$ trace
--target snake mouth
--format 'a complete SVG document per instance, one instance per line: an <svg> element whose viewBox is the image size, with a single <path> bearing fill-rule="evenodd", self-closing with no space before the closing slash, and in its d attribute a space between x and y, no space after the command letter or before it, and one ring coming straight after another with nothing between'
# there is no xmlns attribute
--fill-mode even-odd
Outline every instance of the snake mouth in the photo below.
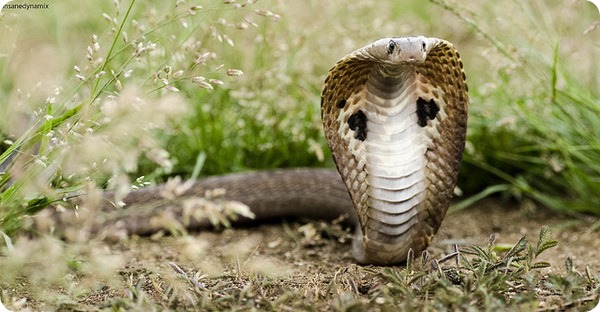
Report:
<svg viewBox="0 0 600 312"><path fill-rule="evenodd" d="M417 55L412 55L408 56L404 55L400 57L387 60L383 60L379 62L381 66L382 65L387 66L391 68L396 69L400 66L404 66L408 67L419 66L419 65L424 63L425 61L426 60L422 57Z"/></svg>
<svg viewBox="0 0 600 312"><path fill-rule="evenodd" d="M416 56L409 56L407 57L405 62L409 64L423 63L424 61L424 59L420 57Z"/></svg>

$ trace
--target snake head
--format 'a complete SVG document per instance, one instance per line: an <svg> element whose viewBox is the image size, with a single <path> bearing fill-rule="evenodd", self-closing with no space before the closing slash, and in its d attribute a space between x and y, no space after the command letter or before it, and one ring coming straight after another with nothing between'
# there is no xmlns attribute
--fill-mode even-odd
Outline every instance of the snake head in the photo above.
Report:
<svg viewBox="0 0 600 312"><path fill-rule="evenodd" d="M401 64L420 63L424 62L431 47L430 39L422 36L417 37L387 38L378 40L372 44L367 49L369 55L377 60L393 64Z"/></svg>

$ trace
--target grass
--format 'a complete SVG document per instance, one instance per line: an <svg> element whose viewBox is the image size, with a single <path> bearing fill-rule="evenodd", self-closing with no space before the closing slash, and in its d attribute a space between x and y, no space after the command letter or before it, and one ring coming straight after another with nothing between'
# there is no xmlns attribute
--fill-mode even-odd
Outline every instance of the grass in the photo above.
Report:
<svg viewBox="0 0 600 312"><path fill-rule="evenodd" d="M326 71L343 55L380 37L422 34L448 39L457 45L466 67L471 99L468 139L459 184L464 194L455 211L491 194L536 204L568 214L600 214L600 143L598 69L600 32L589 27L596 13L590 3L551 1L535 3L513 0L509 4L479 1L468 7L444 0L339 4L333 3L296 3L224 1L193 4L182 1L147 4L134 1L103 2L95 6L66 0L38 12L3 10L0 22L4 28L0 51L0 107L5 113L0 118L0 227L7 250L21 227L31 222L30 217L50 204L68 206L72 194L110 188L123 195L135 187L162 182L173 175L194 176L200 167L202 175L277 167L333 166L320 129L319 94ZM471 250L475 254L462 257L459 264L446 270L407 267L404 271L370 272L388 281L377 296L371 293L357 301L342 294L332 299L340 310L383 302L398 304L397 298L419 305L419 299L435 294L432 308L444 305L459 307L474 300L484 306L531 304L536 283L548 283L548 288L574 303L599 284L594 274L580 275L567 266L565 275L536 279L531 262L535 258L530 252L513 262L525 268L509 272L496 270L491 281L488 274L476 275L484 260L495 265L504 261L484 248ZM218 293L225 308L258 294L269 294L271 279L258 277L245 288L221 291L222 284L212 285L209 293ZM127 300L113 303L113 309L146 307L143 287L148 280L131 279ZM91 257L83 249L57 260L61 276L75 269L80 277L94 271L89 268L78 268L73 259ZM282 300L271 304L272 310L302 299L290 289L275 294ZM457 297L465 302L450 302L453 293L467 294L478 287L486 288L480 297ZM512 290L497 288L516 283L523 301L509 299ZM194 292L186 294L196 305L214 300ZM63 280L56 287L65 287L69 296L78 296ZM57 251L69 249L56 242L49 245ZM415 284L427 286L428 293L413 288ZM448 274L460 276L459 286L455 284ZM317 10L324 18L314 19Z"/></svg>
<svg viewBox="0 0 600 312"><path fill-rule="evenodd" d="M36 111L32 122L22 118L3 118L2 127L7 148L0 157L2 165L2 192L0 226L4 232L10 233L20 227L21 216L35 213L49 203L63 200L66 196L91 184L113 188L121 192L129 192L132 178L147 176L151 179L172 173L174 159L161 145L160 135L168 133L172 125L189 111L188 100L182 97L177 86L185 82L196 86L196 93L223 82L216 77L238 76L238 70L221 66L210 44L203 45L199 39L191 36L200 29L210 30L215 34L204 39L216 41L218 47L223 37L216 26L207 25L201 17L220 7L224 12L229 8L224 4L201 11L195 6L155 7L147 12L139 11L134 1L126 6L109 8L114 16L97 11L95 18L99 20L85 37L90 38L86 44L77 44L83 53L79 57L72 55L77 60L67 73L65 82L46 98L28 93L24 100L8 83L2 89L7 98L16 96L14 105L3 103L5 110L19 117L29 109ZM5 75L13 80L20 79L21 72L9 65L29 62L20 58L18 49L9 50L3 64ZM25 30L14 26L9 33L18 38L18 32ZM168 14L159 18L157 10L167 10ZM30 130L18 132L19 126ZM18 21L21 16L15 15L12 20ZM68 19L59 27L66 27ZM46 68L33 68L39 72ZM148 163L155 164L151 169Z"/></svg>
<svg viewBox="0 0 600 312"><path fill-rule="evenodd" d="M472 99L471 122L469 126L469 148L465 154L465 167L462 172L463 188L469 192L484 188L485 193L493 189L518 198L528 197L543 205L565 213L581 212L598 214L600 210L600 167L592 160L600 156L600 143L596 116L600 110L597 85L598 74L589 70L595 65L599 48L584 33L585 27L576 30L566 26L563 16L551 15L552 9L550 5L515 2L515 9L521 11L518 23L508 23L505 16L496 17L501 21L493 34L488 31L494 26L476 22L460 8L454 7L443 1L433 1L464 21L491 44L499 58L493 60L506 65L497 69L494 81L474 90ZM581 48L579 58L588 62L578 63L567 55ZM499 9L494 7L488 19L493 20ZM486 180L471 179L478 176Z"/></svg>
<svg viewBox="0 0 600 312"><path fill-rule="evenodd" d="M431 259L425 254L418 259L411 257L403 269L388 268L378 272L389 281L387 292L389 292L388 301L397 306L404 304L412 309L468 310L473 309L490 311L503 310L532 310L540 308L538 298L543 289L562 290L568 301L581 300L586 292L571 291L575 289L588 289L596 287L597 281L589 272L584 276L573 271L571 260L567 259L567 275L541 275L539 269L551 266L545 261L536 262L536 258L546 250L557 245L557 241L548 238L548 228L541 228L539 238L535 245L528 243L523 237L508 249L504 246L496 245L494 234L490 239L487 247L471 246L461 249L455 246L456 251L440 259ZM421 298L432 298L431 301L423 302ZM566 287L571 279L578 281ZM452 260L456 261L452 264L441 264ZM575 297L571 297L576 292Z"/></svg>
<svg viewBox="0 0 600 312"><path fill-rule="evenodd" d="M319 91L325 71L342 55L374 39L370 28L381 29L377 37L427 32L454 41L462 52L471 89L471 113L467 145L459 185L467 196L459 208L494 192L518 199L527 198L564 213L600 213L600 168L594 160L600 156L597 90L598 74L594 69L599 47L593 43L598 31L582 34L588 25L568 26L581 8L570 4L564 17L557 5L531 4L515 1L509 11L522 17L512 22L507 11L490 4L479 4L477 13L457 4L437 0L425 7L409 3L406 22L399 25L365 17L395 15L407 8L360 3L343 9L331 4L319 8L332 19L309 24L306 16L304 7L270 5L281 13L236 3L193 6L184 3L145 8L136 2L105 8L87 19L80 38L58 30L56 38L40 39L34 44L57 46L74 38L80 53L68 53L54 75L58 77L35 88L35 72L22 74L13 64L33 62L18 55L18 49L7 47L2 63L4 76L1 91L9 101L3 104L16 120L2 119L4 150L0 158L2 168L15 167L2 172L0 182L3 186L0 224L6 233L18 229L21 215L32 214L88 184L92 174L96 185L127 191L131 181L142 177L144 182L160 182L173 175L189 176L202 158L202 175L277 167L332 166L322 134L319 117ZM110 153L95 155L84 147L88 135L106 144ZM44 23L59 30L81 20L56 20L56 16L39 12ZM78 157L79 168L66 168L67 151L79 145L87 157ZM107 108L123 99L127 101L140 97L144 103L132 104L132 110L112 111ZM26 96L14 91L17 80L33 86ZM341 17L361 11L363 24L351 23ZM15 25L29 17L12 13L4 16ZM435 15L443 15L451 26L441 30ZM17 41L19 29L35 30L36 24L28 28L12 27L13 41ZM130 122L143 104L148 115ZM117 133L128 133L129 139L116 140ZM567 58L576 51L579 62ZM339 37L348 39L335 45ZM33 120L24 117L34 112ZM169 13L159 17L158 11Z"/></svg>

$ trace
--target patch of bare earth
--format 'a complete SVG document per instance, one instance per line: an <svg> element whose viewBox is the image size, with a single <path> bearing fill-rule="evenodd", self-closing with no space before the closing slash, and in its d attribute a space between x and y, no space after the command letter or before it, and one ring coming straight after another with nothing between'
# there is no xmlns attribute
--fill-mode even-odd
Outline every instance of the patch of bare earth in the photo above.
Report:
<svg viewBox="0 0 600 312"><path fill-rule="evenodd" d="M89 309L120 306L127 309L143 309L143 305L133 307L131 302L143 302L138 296L143 295L146 301L167 308L194 310L201 306L211 310L228 309L233 304L238 307L281 310L302 308L308 310L348 309L358 302L386 305L385 299L371 301L382 284L389 283L377 273L379 268L354 264L351 253L351 230L319 221L306 224L297 221L283 222L215 231L200 232L180 237L133 238L110 245L110 252L122 257L126 262L120 274L124 286L120 288L99 285L97 289L79 298L73 307ZM576 270L583 271L587 267L596 274L600 268L600 241L597 233L587 232L594 219L576 220L543 210L516 209L492 200L486 200L468 209L448 215L429 249L431 258L437 258L451 252L454 244L461 246L476 245L485 246L491 234L496 234L498 244L515 244L523 235L529 242L536 242L542 225L548 225L552 232L551 237L559 241L558 246L543 253L538 260L551 263L552 267L544 269L544 273L564 271L566 257L572 258ZM549 294L539 298L541 308L559 305L561 299Z"/></svg>

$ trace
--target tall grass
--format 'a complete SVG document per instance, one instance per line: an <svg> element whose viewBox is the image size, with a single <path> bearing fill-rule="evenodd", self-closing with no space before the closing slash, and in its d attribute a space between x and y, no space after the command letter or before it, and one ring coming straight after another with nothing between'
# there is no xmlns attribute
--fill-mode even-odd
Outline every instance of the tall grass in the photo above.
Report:
<svg viewBox="0 0 600 312"><path fill-rule="evenodd" d="M88 18L67 14L65 7L83 5L75 2L57 6L56 16L41 11L36 18L17 12L4 12L3 18L11 27L0 60L2 79L0 91L7 100L0 105L9 113L0 117L4 146L0 159L1 169L0 227L6 232L18 228L19 216L32 213L57 200L93 184L114 188L125 194L133 181L159 182L174 174L188 176L203 159L203 174L275 167L332 165L321 132L319 113L319 92L327 69L346 53L380 37L420 34L445 38L455 43L463 55L470 86L472 103L467 146L459 186L472 197L463 204L498 191L515 198L526 197L560 211L600 213L599 193L600 169L596 161L600 153L597 119L598 109L597 30L583 34L588 25L574 22L590 14L581 3L511 1L509 6L483 2L469 8L448 1L432 0L430 6L414 0L402 4L360 2L341 7L333 3L251 3L230 1L195 6L184 2L144 5L133 3L100 6L105 13L90 8ZM21 54L28 44L48 52L54 60L34 71L36 63ZM18 31L37 32L41 27L58 29L55 36L23 40ZM49 83L36 87L36 79L43 80L49 71L54 71ZM74 33L65 30L72 24L85 25ZM14 64L30 68L23 74ZM316 10L324 16L314 20Z"/></svg>
<svg viewBox="0 0 600 312"><path fill-rule="evenodd" d="M2 17L7 29L4 45L0 66L3 77L0 91L7 100L0 103L2 110L7 113L0 116L0 131L4 145L0 155L0 230L9 234L19 228L25 215L32 215L52 203L62 206L69 205L69 198L98 187L115 189L121 197L132 189L133 180L140 184L172 173L176 159L161 145L160 134L168 133L189 111L189 99L181 95L180 88L186 90L187 96L193 97L193 93L203 95L243 74L219 54L234 47L234 41L224 32L251 32L270 11L249 8L252 4L213 3L205 7L188 4L183 1L145 6L133 1L122 4L117 0L112 7L103 5L104 12L90 7L88 21L80 21L78 15L65 12L68 7L86 12L85 4L73 1L61 3L55 11L45 12L5 11ZM87 25L78 34L77 42L64 33L75 22ZM39 29L41 23L43 28L58 28L56 37L46 35ZM70 53L61 54L64 45L71 45ZM51 12L63 12L64 16L54 16ZM24 54L29 49L39 52ZM28 37L22 34L42 34Z"/></svg>
<svg viewBox="0 0 600 312"><path fill-rule="evenodd" d="M589 25L572 23L574 18L585 15L581 3L571 5L564 3L512 1L509 7L485 6L476 14L461 6L445 1L432 0L431 2L443 8L482 38L485 45L493 49L486 54L491 66L485 69L493 73L485 79L494 79L472 88L472 104L464 169L461 173L461 187L470 193L483 189L482 194L501 192L519 198L528 197L548 207L567 213L582 212L600 214L600 167L597 161L600 157L600 99L598 60L600 50L597 42L598 32L585 32Z"/></svg>

